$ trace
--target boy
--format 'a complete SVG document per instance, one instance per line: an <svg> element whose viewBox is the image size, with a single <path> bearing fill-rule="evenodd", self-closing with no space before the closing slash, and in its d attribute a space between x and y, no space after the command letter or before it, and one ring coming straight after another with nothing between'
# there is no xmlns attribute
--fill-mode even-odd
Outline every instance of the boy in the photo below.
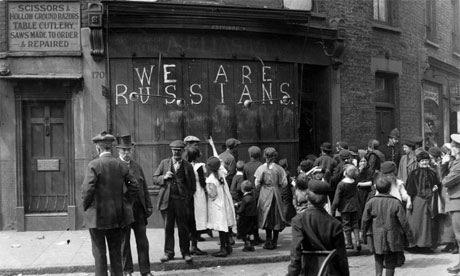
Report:
<svg viewBox="0 0 460 276"><path fill-rule="evenodd" d="M368 201L365 207L362 219L362 232L366 234L371 227L373 247L375 262L376 275L382 275L384 264L386 269L386 275L390 276L394 275L394 271L397 264L398 253L403 252L403 248L406 240L412 243L412 234L407 220L405 211L403 206L399 200L390 194L391 187L396 179L392 176L380 176L376 182L376 188L379 193Z"/></svg>
<svg viewBox="0 0 460 276"><path fill-rule="evenodd" d="M237 213L239 216L237 224L237 230L239 234L242 238L244 242L244 248L241 250L245 252L250 251L254 251L254 247L251 242L250 236L253 232L254 227L257 221L257 203L253 194L253 190L254 188L251 182L246 180L241 183L241 191L243 194L242 201L236 204L237 208Z"/></svg>
<svg viewBox="0 0 460 276"><path fill-rule="evenodd" d="M329 275L336 275L349 276L348 261L345 246L344 236L341 224L338 220L329 215L323 207L327 200L327 195L330 190L330 186L327 182L316 180L310 180L308 183L307 195L309 204L305 210L294 217L292 221L292 228L291 261L288 267L288 276L296 276L300 275L301 271L307 268L310 265L305 263L303 268L301 263L302 255L302 250L315 251L328 251L336 249L337 253L329 264Z"/></svg>

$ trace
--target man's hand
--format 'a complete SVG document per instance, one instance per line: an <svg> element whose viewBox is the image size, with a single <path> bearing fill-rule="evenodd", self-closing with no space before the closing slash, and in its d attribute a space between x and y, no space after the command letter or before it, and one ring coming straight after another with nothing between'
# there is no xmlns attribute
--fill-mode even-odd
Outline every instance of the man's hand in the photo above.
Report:
<svg viewBox="0 0 460 276"><path fill-rule="evenodd" d="M167 171L164 177L164 179L169 179L174 177L174 175L171 171Z"/></svg>

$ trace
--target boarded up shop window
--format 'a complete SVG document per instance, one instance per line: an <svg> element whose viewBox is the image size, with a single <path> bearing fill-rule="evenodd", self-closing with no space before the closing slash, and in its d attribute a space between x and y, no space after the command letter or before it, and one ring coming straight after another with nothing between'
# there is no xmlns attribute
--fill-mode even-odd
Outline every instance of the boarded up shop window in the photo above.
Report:
<svg viewBox="0 0 460 276"><path fill-rule="evenodd" d="M201 60L185 59L165 59L159 64L157 59L121 59L111 61L112 96L112 120L115 134L132 133L139 145L147 147L145 151L152 151L150 158L154 158L154 163L159 162L158 158L164 158L169 155L168 145L171 140L182 139L188 135L194 135L203 140L211 135L215 141L222 142L232 136L247 143L258 144L271 142L275 144L282 140L297 141L297 113L296 72L294 64L272 63L262 64L256 61ZM254 101L279 98L289 95L293 99L286 105L279 100L251 105L249 109L244 107L243 102L248 99ZM168 98L150 97L147 95L157 95L185 99L185 107L178 107L174 99ZM138 93L138 100L132 101L129 95Z"/></svg>

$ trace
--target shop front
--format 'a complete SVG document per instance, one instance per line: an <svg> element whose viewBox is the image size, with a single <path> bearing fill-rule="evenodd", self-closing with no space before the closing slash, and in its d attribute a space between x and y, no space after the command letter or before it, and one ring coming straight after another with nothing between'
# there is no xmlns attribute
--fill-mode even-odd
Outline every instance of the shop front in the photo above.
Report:
<svg viewBox="0 0 460 276"><path fill-rule="evenodd" d="M226 139L233 137L241 141L237 154L239 159L248 160L247 149L254 144L262 148L273 146L278 150L280 158L287 158L293 172L302 156L309 149L319 148L319 143L330 138L332 124L330 120L326 123L315 120L315 114L322 111L321 121L328 117L331 100L329 80L333 74L330 57L325 54L325 48L338 42L337 30L327 28L321 29L308 27L309 13L304 11L264 9L165 4L108 2L102 2L105 24L107 52L103 55L107 60L107 96L109 100L109 127L115 135L131 134L136 142L136 158L142 166L150 186L153 172L161 160L170 156L169 142L190 135L198 136L203 141L199 145L203 153L202 161L212 154L211 149L205 142L211 136L221 152ZM161 227L161 220L157 212L150 218L153 226ZM152 200L156 202L157 189L152 185L151 190ZM300 130L300 126L310 128Z"/></svg>

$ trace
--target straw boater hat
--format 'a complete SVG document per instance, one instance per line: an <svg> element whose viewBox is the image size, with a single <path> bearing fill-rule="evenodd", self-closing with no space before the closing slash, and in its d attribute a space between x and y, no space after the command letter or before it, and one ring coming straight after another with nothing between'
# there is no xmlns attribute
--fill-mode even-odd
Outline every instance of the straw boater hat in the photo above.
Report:
<svg viewBox="0 0 460 276"><path fill-rule="evenodd" d="M194 136L190 136L192 135L185 137L184 140L185 143L202 142L201 141L198 137Z"/></svg>

